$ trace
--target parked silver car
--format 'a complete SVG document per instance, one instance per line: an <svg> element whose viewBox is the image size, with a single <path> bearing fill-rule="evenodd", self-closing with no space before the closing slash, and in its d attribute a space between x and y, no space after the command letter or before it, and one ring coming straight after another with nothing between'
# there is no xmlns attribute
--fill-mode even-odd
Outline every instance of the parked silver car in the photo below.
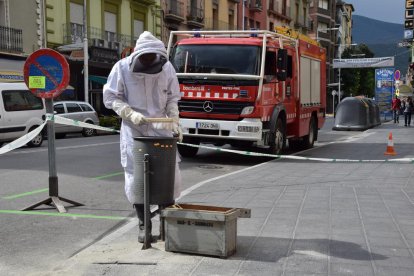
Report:
<svg viewBox="0 0 414 276"><path fill-rule="evenodd" d="M54 113L59 116L78 121L92 124L99 125L99 119L97 114L93 107L89 103L77 101L61 101L57 102L54 102ZM89 128L83 128L78 126L74 126L59 124L55 124L55 133L57 138L64 138L67 133L82 133L83 136L88 137L96 135L96 130Z"/></svg>

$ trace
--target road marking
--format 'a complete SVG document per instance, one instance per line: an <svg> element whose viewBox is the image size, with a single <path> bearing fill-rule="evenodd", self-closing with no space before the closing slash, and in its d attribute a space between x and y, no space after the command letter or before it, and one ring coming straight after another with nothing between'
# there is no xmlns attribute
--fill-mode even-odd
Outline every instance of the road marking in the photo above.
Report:
<svg viewBox="0 0 414 276"><path fill-rule="evenodd" d="M56 150L60 150L73 149L98 146L103 146L115 144L119 144L119 141L115 142L107 142L91 144L82 145L72 146L61 147L57 147ZM24 150L7 153L10 154L20 154L31 153L44 152L49 150L46 148L40 148L42 149Z"/></svg>
<svg viewBox="0 0 414 276"><path fill-rule="evenodd" d="M117 173L113 173L105 175L95 177L92 179L101 180L99 179L109 178L115 176L122 175L125 173L123 172L115 172Z"/></svg>
<svg viewBox="0 0 414 276"><path fill-rule="evenodd" d="M26 196L35 194L44 192L50 190L47 188L43 189L40 189L29 192L22 193L20 194L12 195L4 197L2 198L5 199L13 199Z"/></svg>
<svg viewBox="0 0 414 276"><path fill-rule="evenodd" d="M122 220L127 218L129 217L113 216L105 216L95 215L83 214L63 213L44 212L38 211L28 211L8 210L0 210L0 214L7 214L28 215L37 215L46 216L65 217L80 218L93 219L97 219L118 220Z"/></svg>

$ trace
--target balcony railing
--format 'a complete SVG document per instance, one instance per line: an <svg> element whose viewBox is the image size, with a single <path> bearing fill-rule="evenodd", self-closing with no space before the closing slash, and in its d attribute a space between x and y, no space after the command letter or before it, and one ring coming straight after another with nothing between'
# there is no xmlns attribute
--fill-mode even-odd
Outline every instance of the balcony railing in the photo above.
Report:
<svg viewBox="0 0 414 276"><path fill-rule="evenodd" d="M250 10L254 12L261 12L263 8L262 3L262 1L260 0L250 0L249 7Z"/></svg>
<svg viewBox="0 0 414 276"><path fill-rule="evenodd" d="M87 35L88 39L88 44L91 46L104 47L102 48L122 49L126 47L134 46L135 42L134 38L130 36L113 32L107 31L97 28L92 27L88 27L88 31ZM79 43L83 41L83 25L74 23L68 24L63 24L64 35L63 40L64 44L68 44Z"/></svg>
<svg viewBox="0 0 414 276"><path fill-rule="evenodd" d="M168 21L173 21L177 23L184 21L184 3L180 1L174 0L167 0L166 2L165 19Z"/></svg>
<svg viewBox="0 0 414 276"><path fill-rule="evenodd" d="M195 6L190 6L189 9L189 11L186 17L187 21L187 25L190 25L196 27L203 27L204 25L204 9L199 8Z"/></svg>
<svg viewBox="0 0 414 276"><path fill-rule="evenodd" d="M20 29L16 29L3 26L0 26L0 51L15 53L23 53L23 47L22 30Z"/></svg>

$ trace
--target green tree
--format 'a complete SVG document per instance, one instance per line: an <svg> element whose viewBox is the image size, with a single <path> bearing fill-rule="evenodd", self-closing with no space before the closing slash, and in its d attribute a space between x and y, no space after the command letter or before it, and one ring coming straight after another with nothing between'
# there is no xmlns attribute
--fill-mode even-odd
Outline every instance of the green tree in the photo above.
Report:
<svg viewBox="0 0 414 276"><path fill-rule="evenodd" d="M345 69L341 69L341 81L342 85L341 88L344 93L343 97L349 96L353 96L364 95L368 97L374 97L375 81L375 68L347 68ZM374 57L374 53L370 50L368 46L364 44L361 44L355 47L350 47L345 49L341 57L341 58L345 59L366 58L370 58Z"/></svg>

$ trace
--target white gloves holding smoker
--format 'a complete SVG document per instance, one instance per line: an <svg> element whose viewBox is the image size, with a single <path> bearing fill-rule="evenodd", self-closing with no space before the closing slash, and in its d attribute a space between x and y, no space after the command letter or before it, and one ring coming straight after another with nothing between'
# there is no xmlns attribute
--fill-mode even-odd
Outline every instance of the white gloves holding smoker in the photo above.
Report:
<svg viewBox="0 0 414 276"><path fill-rule="evenodd" d="M128 120L137 125L141 125L148 122L147 118L139 112L135 111L126 103L120 100L115 100L112 104L112 109L123 119ZM181 128L179 124L179 114L178 107L176 103L172 103L167 105L166 110L167 116L173 119L173 123L153 123L153 127L156 129L165 129L173 131L178 138L179 142L182 142L183 136Z"/></svg>
<svg viewBox="0 0 414 276"><path fill-rule="evenodd" d="M128 120L135 124L136 125L140 125L147 122L147 120L145 116L138 112L133 110L128 104L120 100L115 100L112 104L112 109L123 119Z"/></svg>

